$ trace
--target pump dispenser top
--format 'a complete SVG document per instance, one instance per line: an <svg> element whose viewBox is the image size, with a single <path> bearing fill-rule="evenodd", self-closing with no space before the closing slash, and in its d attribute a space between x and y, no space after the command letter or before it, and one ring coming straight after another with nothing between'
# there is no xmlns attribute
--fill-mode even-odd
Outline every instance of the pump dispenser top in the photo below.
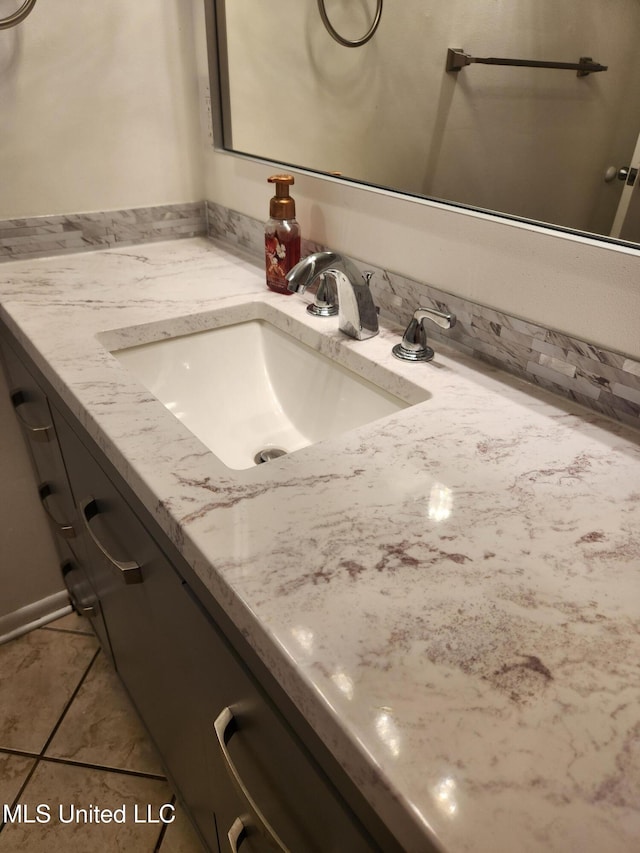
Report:
<svg viewBox="0 0 640 853"><path fill-rule="evenodd" d="M276 187L276 194L271 198L270 205L270 217L276 219L282 219L286 220L295 219L295 200L289 196L289 186L294 184L294 179L292 175L281 174L268 177L268 183L275 183Z"/></svg>
<svg viewBox="0 0 640 853"><path fill-rule="evenodd" d="M285 174L269 176L268 182L275 185L276 193L270 200L270 218L265 227L265 254L267 286L273 291L286 295L292 295L287 286L286 275L300 261L300 229L295 217L295 200L289 196L289 188L294 182L293 176Z"/></svg>

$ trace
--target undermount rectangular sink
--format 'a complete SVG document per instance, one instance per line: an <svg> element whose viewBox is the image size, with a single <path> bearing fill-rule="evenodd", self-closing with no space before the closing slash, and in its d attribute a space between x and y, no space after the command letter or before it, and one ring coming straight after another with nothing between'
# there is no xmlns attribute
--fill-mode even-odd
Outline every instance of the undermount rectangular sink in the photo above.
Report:
<svg viewBox="0 0 640 853"><path fill-rule="evenodd" d="M112 354L124 366L229 468L243 469L340 434L406 408L409 404L380 388L262 319L253 319L203 331L120 349L110 348Z"/></svg>

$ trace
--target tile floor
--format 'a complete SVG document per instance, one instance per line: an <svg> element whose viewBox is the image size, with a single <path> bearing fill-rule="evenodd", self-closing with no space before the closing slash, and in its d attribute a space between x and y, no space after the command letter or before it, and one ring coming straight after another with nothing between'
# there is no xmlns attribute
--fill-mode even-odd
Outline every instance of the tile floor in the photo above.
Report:
<svg viewBox="0 0 640 853"><path fill-rule="evenodd" d="M0 853L48 853L58 851L79 853L204 853L185 815L177 808L173 823L158 823L160 805L176 803L155 751L115 673L101 651L87 622L72 614L0 646ZM89 817L96 815L95 809L116 809L117 822L74 820L71 807L87 809Z"/></svg>

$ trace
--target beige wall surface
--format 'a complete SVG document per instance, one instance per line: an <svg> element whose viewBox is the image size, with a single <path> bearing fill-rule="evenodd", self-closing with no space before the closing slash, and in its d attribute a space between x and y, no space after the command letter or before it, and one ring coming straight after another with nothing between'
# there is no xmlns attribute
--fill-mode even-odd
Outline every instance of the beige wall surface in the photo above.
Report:
<svg viewBox="0 0 640 853"><path fill-rule="evenodd" d="M0 219L139 207L203 199L201 135L197 77L193 54L194 35L191 4L182 0L84 0L39 0L29 17L16 28L0 31ZM3 524L0 536L1 624L7 631L46 613L28 607L53 596L44 607L64 606L55 595L64 589L50 532L36 495L34 474L0 376L0 502ZM15 11L19 4L14 0L0 0L0 17Z"/></svg>
<svg viewBox="0 0 640 853"><path fill-rule="evenodd" d="M120 209L202 199L202 183L198 91L193 55L193 28L191 4L182 0L83 0L39 0L28 18L16 28L0 31L0 220L38 215ZM0 0L0 16L16 10L16 0Z"/></svg>

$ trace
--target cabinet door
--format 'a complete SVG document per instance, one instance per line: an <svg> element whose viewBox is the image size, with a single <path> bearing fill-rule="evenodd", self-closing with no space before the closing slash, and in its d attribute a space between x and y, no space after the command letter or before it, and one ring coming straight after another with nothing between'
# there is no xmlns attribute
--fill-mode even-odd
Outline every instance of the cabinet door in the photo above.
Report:
<svg viewBox="0 0 640 853"><path fill-rule="evenodd" d="M207 766L207 756L203 748L204 734L198 729L199 711L193 707L191 667L183 662L190 660L189 636L181 636L182 622L175 618L174 605L182 594L182 581L126 501L61 415L54 408L54 417L72 488L81 516L89 577L100 600L118 673L158 749L169 776L211 850L218 850L214 810L214 780Z"/></svg>

